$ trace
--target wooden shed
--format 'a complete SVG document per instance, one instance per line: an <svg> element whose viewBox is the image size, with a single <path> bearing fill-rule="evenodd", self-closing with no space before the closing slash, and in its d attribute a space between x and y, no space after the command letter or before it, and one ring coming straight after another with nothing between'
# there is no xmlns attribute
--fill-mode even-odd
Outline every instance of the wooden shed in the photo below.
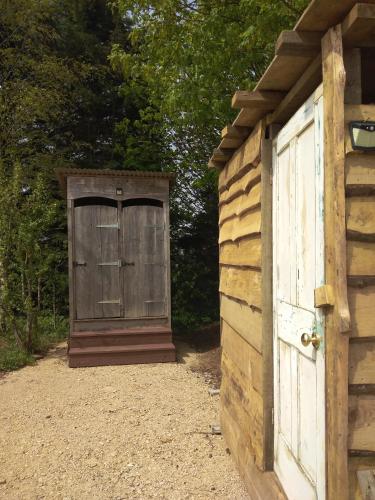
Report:
<svg viewBox="0 0 375 500"><path fill-rule="evenodd" d="M67 196L69 257L69 301L70 313L69 366L73 367L175 361L175 349L172 343L170 286L169 213L169 192L173 174L152 172L75 169L58 170L58 176Z"/></svg>
<svg viewBox="0 0 375 500"><path fill-rule="evenodd" d="M221 426L226 441L253 499L334 500L375 498L375 83L375 0L359 2L352 0L313 0L293 30L281 33L276 45L275 57L253 91L236 91L231 105L240 110L234 122L223 129L221 142L210 160L210 166L219 169L220 225L220 279L222 346Z"/></svg>

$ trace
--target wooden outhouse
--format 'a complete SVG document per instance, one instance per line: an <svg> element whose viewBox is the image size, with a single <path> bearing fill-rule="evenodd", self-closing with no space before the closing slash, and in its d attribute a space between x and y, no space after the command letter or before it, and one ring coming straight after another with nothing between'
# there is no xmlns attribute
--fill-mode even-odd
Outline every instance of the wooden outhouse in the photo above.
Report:
<svg viewBox="0 0 375 500"><path fill-rule="evenodd" d="M375 498L375 75L375 1L333 0L313 0L293 30L281 33L276 45L275 56L253 92L237 91L231 105L240 110L234 122L223 129L221 142L210 160L210 166L219 168L220 226L220 280L222 347L221 425L223 434L253 499L334 500Z"/></svg>
<svg viewBox="0 0 375 500"><path fill-rule="evenodd" d="M60 182L66 192L68 213L70 334L68 355L70 367L175 361L175 349L172 343L170 286L169 213L169 192L173 174L151 172L78 169L58 170Z"/></svg>

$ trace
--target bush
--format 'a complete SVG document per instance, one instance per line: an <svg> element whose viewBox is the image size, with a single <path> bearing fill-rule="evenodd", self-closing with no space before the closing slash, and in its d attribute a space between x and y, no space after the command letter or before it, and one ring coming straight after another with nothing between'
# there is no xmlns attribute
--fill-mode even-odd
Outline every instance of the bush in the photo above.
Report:
<svg viewBox="0 0 375 500"><path fill-rule="evenodd" d="M55 344L67 338L68 328L68 320L62 316L58 316L55 318L51 315L44 315L38 317L38 327L33 341L32 350L33 353L44 354ZM34 356L25 350L18 347L9 333L0 337L0 371L10 371L18 369L26 365L33 364L35 360ZM25 320L18 322L22 329L22 324Z"/></svg>

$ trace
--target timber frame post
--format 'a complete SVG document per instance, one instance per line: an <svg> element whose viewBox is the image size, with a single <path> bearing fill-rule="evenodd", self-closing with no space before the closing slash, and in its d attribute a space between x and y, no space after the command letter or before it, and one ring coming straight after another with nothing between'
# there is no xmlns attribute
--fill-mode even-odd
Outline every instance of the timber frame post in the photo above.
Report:
<svg viewBox="0 0 375 500"><path fill-rule="evenodd" d="M350 317L347 296L345 201L345 131L344 104L346 76L344 67L341 25L329 29L322 41L324 115L324 119L325 209L325 264L326 284L332 287L335 298L335 305L327 310L325 332L326 354L326 460L327 500L348 500L348 353L349 339L347 333L350 328Z"/></svg>

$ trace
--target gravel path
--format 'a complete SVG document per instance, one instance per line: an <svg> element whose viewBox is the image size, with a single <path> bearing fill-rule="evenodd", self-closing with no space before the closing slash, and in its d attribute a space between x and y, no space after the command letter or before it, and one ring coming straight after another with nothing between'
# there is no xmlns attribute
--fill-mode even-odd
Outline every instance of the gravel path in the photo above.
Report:
<svg viewBox="0 0 375 500"><path fill-rule="evenodd" d="M146 499L153 498L177 500L182 499L219 499L242 500L248 499L221 436L214 436L208 433L211 423L218 422L218 396L209 396L204 377L190 370L200 355L195 353L185 354L183 363L169 364L71 369L67 367L64 347L60 346L37 365L10 374L0 380L0 499L9 500L60 499L65 500Z"/></svg>

